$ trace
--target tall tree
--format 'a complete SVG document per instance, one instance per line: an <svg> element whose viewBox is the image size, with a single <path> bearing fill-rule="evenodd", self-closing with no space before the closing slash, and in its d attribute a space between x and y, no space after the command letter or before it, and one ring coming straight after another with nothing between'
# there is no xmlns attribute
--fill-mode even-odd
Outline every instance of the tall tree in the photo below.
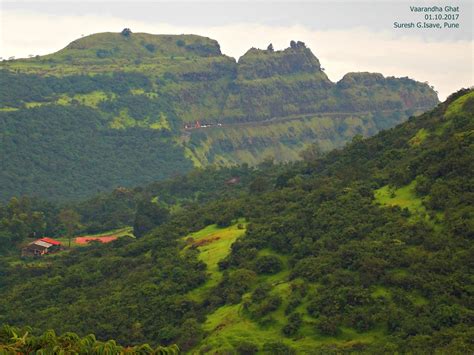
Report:
<svg viewBox="0 0 474 355"><path fill-rule="evenodd" d="M148 198L139 203L136 213L133 227L134 235L137 237L141 237L154 228L160 225L166 221L169 217L169 212L166 208L161 206L157 203L151 202Z"/></svg>
<svg viewBox="0 0 474 355"><path fill-rule="evenodd" d="M71 239L74 233L80 226L80 216L75 210L69 209L64 209L59 212L58 218L65 230L68 238L68 243L69 249L71 246Z"/></svg>

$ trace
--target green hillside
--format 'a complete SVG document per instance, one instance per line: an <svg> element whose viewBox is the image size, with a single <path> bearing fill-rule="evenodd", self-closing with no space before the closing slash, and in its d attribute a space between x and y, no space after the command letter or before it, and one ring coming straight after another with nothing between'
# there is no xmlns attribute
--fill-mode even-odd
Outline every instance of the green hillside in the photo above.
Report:
<svg viewBox="0 0 474 355"><path fill-rule="evenodd" d="M30 325L35 335L51 328L58 333L73 331L81 337L93 332L99 340L115 339L120 344L178 345L182 351L192 353L394 353L428 353L465 354L474 351L474 326L472 264L474 227L473 192L474 170L474 94L472 90L460 90L434 109L371 138L355 137L346 147L324 154L303 154L307 160L285 165L273 165L267 161L254 169L245 166L222 170L206 169L134 190L122 189L70 207L80 211L90 223L95 213L103 224L114 214L119 215L125 205L135 210L134 229L145 234L136 239L122 238L109 244L88 246L45 257L41 261L0 259L0 322L19 327ZM13 228L16 220L27 214L38 217L37 213L51 210L32 203L29 210L16 201L1 209L3 221ZM136 206L123 201L140 199Z"/></svg>
<svg viewBox="0 0 474 355"><path fill-rule="evenodd" d="M145 33L134 33L129 35L125 35L118 33L101 33L81 38L72 42L67 47L52 55L45 56L44 59L52 58L54 60L59 59L63 59L67 60L68 56L72 57L79 62L83 60L87 61L95 57L99 59L109 58L130 61L139 58L149 59L154 58L161 58L167 56L173 56L180 57L191 56L196 57L217 56L221 54L219 45L215 40L195 35L164 35L158 36Z"/></svg>
<svg viewBox="0 0 474 355"><path fill-rule="evenodd" d="M58 200L85 197L117 187L130 187L174 176L191 170L193 166L248 164L255 165L269 158L279 161L295 161L309 144L315 144L324 151L339 147L358 134L368 136L406 120L409 116L433 107L438 102L436 94L429 86L407 78L394 78L372 73L350 73L337 83L330 82L319 61L303 42L293 42L283 51L251 49L238 60L222 55L217 42L209 38L193 35L156 35L124 32L96 34L78 39L56 53L27 59L9 60L0 62L0 143L2 149L0 183L4 187L0 193L0 199L27 194ZM197 120L201 128L194 129Z"/></svg>

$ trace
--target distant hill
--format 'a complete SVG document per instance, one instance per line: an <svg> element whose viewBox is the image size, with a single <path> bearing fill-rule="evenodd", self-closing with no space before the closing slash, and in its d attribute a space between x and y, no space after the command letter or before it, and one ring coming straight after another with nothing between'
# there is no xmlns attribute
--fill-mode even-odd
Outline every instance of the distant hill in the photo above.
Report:
<svg viewBox="0 0 474 355"><path fill-rule="evenodd" d="M187 172L194 166L245 164L253 165L269 158L279 161L300 160L299 153L314 142L323 151L339 147L357 134L368 136L406 120L409 116L431 108L438 103L437 95L428 85L406 78L395 78L373 73L349 73L336 84L329 80L318 60L304 43L292 41L289 48L282 51L251 49L238 60L222 55L218 43L211 39L194 35L156 35L124 32L96 34L78 39L56 53L27 59L0 62L0 142L2 151L0 181L2 187L0 199L22 194L37 195L54 199L79 198L119 186L133 186Z"/></svg>

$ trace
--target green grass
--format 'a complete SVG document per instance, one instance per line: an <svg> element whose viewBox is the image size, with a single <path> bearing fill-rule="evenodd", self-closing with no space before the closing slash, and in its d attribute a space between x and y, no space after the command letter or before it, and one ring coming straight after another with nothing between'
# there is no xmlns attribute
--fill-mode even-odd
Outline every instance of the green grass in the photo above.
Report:
<svg viewBox="0 0 474 355"><path fill-rule="evenodd" d="M154 129L158 129L171 130L171 129L167 116L163 113L161 111L157 121L153 122L154 123L149 124L149 128Z"/></svg>
<svg viewBox="0 0 474 355"><path fill-rule="evenodd" d="M436 231L441 231L443 227L443 222L444 216L442 212L437 212L432 219L423 204L423 200L416 195L416 180L413 180L411 183L400 188L396 189L394 187L387 185L379 189L374 191L375 202L383 206L398 206L403 209L406 208L410 211L411 215L408 220L413 222L422 220L432 227Z"/></svg>
<svg viewBox="0 0 474 355"><path fill-rule="evenodd" d="M373 298L384 298L388 300L390 300L392 296L391 292L387 287L383 286L378 286L376 287L375 287L371 294Z"/></svg>
<svg viewBox="0 0 474 355"><path fill-rule="evenodd" d="M148 97L149 98L153 99L158 97L158 93L154 92L148 92L143 89L131 89L130 91L132 95L144 95Z"/></svg>
<svg viewBox="0 0 474 355"><path fill-rule="evenodd" d="M107 93L103 91L93 91L86 94L76 94L71 98L63 95L62 99L69 105L73 99L84 105L90 107L97 108L99 103L110 98L108 97L114 98L116 95L112 93ZM57 104L60 104L59 99Z"/></svg>
<svg viewBox="0 0 474 355"><path fill-rule="evenodd" d="M203 261L207 266L207 270L209 278L205 284L193 290L189 294L190 297L197 300L202 300L206 295L209 290L216 286L221 279L222 275L218 267L218 262L223 259L229 254L231 246L235 241L245 233L245 229L239 229L239 225L245 226L245 220L241 219L236 223L226 228L220 228L214 224L207 227L197 232L191 234L183 238L188 245L184 248L188 248L192 245L202 245L197 247L199 251L199 260Z"/></svg>
<svg viewBox="0 0 474 355"><path fill-rule="evenodd" d="M428 299L417 293L412 293L408 295L408 297L412 303L416 306L423 306L428 304L429 303Z"/></svg>
<svg viewBox="0 0 474 355"><path fill-rule="evenodd" d="M291 294L290 283L288 279L289 271L286 258L279 255L285 266L282 271L274 275L259 275L258 284L265 282L273 286L270 294L280 296L282 300L280 307L268 315L271 320L268 324L262 325L251 319L244 312L241 303L236 305L226 305L219 308L212 313L208 315L203 327L208 334L202 342L193 351L206 353L207 349L212 349L212 353L233 353L236 345L244 341L249 341L255 344L261 349L265 343L280 340L293 348L299 353L309 353L319 346L332 344L349 349L355 344L362 343L371 343L382 336L383 329L377 328L369 332L359 333L349 328L341 328L341 334L336 337L323 336L316 330L315 325L317 320L309 316L306 311L308 300L302 302L296 310L303 314L303 323L296 337L292 338L283 337L282 330L287 321L287 317L284 312ZM196 234L202 238L216 233L216 226L210 226L200 231ZM278 255L270 249L264 249L259 252L259 256L268 255ZM242 296L244 300L250 296L250 292ZM310 289L314 289L315 285L311 285Z"/></svg>
<svg viewBox="0 0 474 355"><path fill-rule="evenodd" d="M474 91L460 97L450 104L446 110L445 115L446 118L451 119L458 115L463 114L464 110L464 105L467 101L474 100Z"/></svg>
<svg viewBox="0 0 474 355"><path fill-rule="evenodd" d="M41 106L50 103L48 102L26 102L25 105L26 108L33 108Z"/></svg>
<svg viewBox="0 0 474 355"><path fill-rule="evenodd" d="M122 109L116 117L109 123L109 127L113 129L126 129L132 127L139 127L146 128L155 129L172 130L168 120L167 116L162 112L156 118L147 117L143 120L137 120L129 115L128 109Z"/></svg>
<svg viewBox="0 0 474 355"><path fill-rule="evenodd" d="M50 104L63 105L71 105L72 101L76 101L83 105L88 106L93 108L97 108L100 102L110 99L113 99L117 96L113 93L107 93L103 91L96 90L86 94L77 94L73 96L69 96L65 94L61 94L59 98L50 98L49 101L41 102L25 102L25 108L33 108L41 106ZM9 111L18 110L17 108L6 108L0 110Z"/></svg>
<svg viewBox="0 0 474 355"><path fill-rule="evenodd" d="M136 126L136 122L133 118L129 116L128 111L128 109L123 109L119 112L119 116L115 117L112 122L109 123L110 128L117 129L123 129Z"/></svg>
<svg viewBox="0 0 474 355"><path fill-rule="evenodd" d="M280 330L285 323L284 310L284 305L270 315L275 319L274 323L266 326L262 326L248 318L243 314L241 304L236 305L226 305L219 308L213 313L208 316L203 328L209 334L193 352L204 351L207 349L212 349L212 353L233 353L232 349L237 345L243 341L249 341L256 344L261 350L265 342L272 342L280 340L294 349L299 353L310 353L320 346L333 344L341 347L350 349L355 343L370 343L383 337L383 329L377 328L368 332L360 333L351 328L341 327L341 334L335 337L321 335L315 328L315 320L307 320L305 316L298 336L294 338L285 338ZM284 292L285 287L282 286L280 292Z"/></svg>
<svg viewBox="0 0 474 355"><path fill-rule="evenodd" d="M203 163L200 161L189 147L184 146L184 155L193 162L194 167L199 168L203 167Z"/></svg>
<svg viewBox="0 0 474 355"><path fill-rule="evenodd" d="M426 129L422 128L416 133L416 135L410 139L409 144L412 146L418 146L424 142L429 135L428 131Z"/></svg>
<svg viewBox="0 0 474 355"><path fill-rule="evenodd" d="M250 341L261 346L268 341L274 341L283 338L278 328L274 327L263 328L259 326L254 322L243 315L241 311L241 304L236 305L227 305L219 308L213 313L209 315L203 327L205 331L210 332L210 335L202 343L201 350L208 346L212 348L212 353L224 353L232 350L235 346L243 341ZM289 339L284 342L290 343Z"/></svg>
<svg viewBox="0 0 474 355"><path fill-rule="evenodd" d="M375 191L374 193L376 201L377 202L382 205L389 206L398 206L402 208L407 208L411 213L418 214L426 212L426 210L422 203L422 201L416 194L415 190L416 184L415 180L409 184L398 189L394 189L392 186L387 185Z"/></svg>

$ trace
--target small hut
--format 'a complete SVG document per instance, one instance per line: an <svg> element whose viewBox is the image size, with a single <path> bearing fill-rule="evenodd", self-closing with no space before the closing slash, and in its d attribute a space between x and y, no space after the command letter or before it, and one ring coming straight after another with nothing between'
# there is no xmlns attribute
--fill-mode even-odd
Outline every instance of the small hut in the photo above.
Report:
<svg viewBox="0 0 474 355"><path fill-rule="evenodd" d="M61 243L51 238L42 238L30 243L21 250L21 257L39 257L49 253L52 253L60 250Z"/></svg>

